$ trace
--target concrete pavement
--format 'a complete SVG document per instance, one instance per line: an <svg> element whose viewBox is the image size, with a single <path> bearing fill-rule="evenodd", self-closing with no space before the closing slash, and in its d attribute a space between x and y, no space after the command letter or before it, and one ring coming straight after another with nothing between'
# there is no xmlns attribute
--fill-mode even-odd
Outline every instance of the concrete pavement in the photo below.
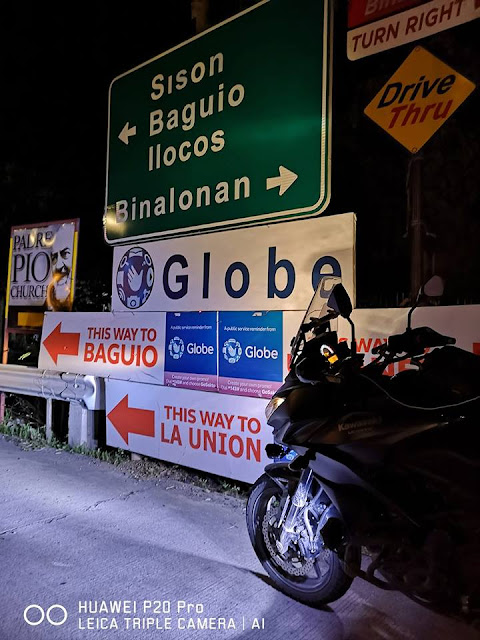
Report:
<svg viewBox="0 0 480 640"><path fill-rule="evenodd" d="M274 640L285 638L325 640L430 640L472 640L479 635L469 628L420 608L399 594L385 593L357 580L347 595L320 612L293 601L271 587L250 545L245 525L244 504L241 500L207 492L168 479L138 480L123 474L110 465L75 454L48 449L26 450L0 435L0 640L113 640L230 638ZM53 606L39 625L29 625L24 619L24 610L31 605L38 605L27 610L27 619L34 624Z"/></svg>

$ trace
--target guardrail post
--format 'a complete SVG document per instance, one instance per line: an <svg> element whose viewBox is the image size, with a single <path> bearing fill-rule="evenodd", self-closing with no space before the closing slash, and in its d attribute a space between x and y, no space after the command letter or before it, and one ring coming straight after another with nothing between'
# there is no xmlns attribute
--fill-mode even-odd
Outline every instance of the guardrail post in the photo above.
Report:
<svg viewBox="0 0 480 640"><path fill-rule="evenodd" d="M97 449L98 443L95 434L95 411L84 408L80 405L75 403L70 403L68 425L68 444L72 447L84 445L87 449Z"/></svg>
<svg viewBox="0 0 480 640"><path fill-rule="evenodd" d="M49 443L52 439L53 435L53 401L50 397L46 401L46 439Z"/></svg>

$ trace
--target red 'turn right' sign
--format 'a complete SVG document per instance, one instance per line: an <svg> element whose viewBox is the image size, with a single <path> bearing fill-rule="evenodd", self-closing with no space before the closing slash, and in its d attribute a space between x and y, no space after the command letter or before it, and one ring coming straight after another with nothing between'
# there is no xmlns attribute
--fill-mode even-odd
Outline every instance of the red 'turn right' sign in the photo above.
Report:
<svg viewBox="0 0 480 640"><path fill-rule="evenodd" d="M349 0L348 28L353 28L399 12L405 9L416 6L425 2L427 0Z"/></svg>

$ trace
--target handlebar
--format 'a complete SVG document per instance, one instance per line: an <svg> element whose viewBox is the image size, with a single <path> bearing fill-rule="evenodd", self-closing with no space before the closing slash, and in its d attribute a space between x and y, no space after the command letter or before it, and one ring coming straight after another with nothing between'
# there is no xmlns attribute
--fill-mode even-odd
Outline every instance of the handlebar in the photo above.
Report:
<svg viewBox="0 0 480 640"><path fill-rule="evenodd" d="M388 338L388 342L377 346L372 349L372 354L382 356L388 353L395 355L401 353L406 353L411 356L423 354L425 349L440 346L445 346L456 342L455 338L445 336L428 327L421 327L413 329L408 329L402 334L393 335Z"/></svg>
<svg viewBox="0 0 480 640"><path fill-rule="evenodd" d="M372 354L375 355L379 355L383 356L388 350L388 343L384 343L372 348Z"/></svg>

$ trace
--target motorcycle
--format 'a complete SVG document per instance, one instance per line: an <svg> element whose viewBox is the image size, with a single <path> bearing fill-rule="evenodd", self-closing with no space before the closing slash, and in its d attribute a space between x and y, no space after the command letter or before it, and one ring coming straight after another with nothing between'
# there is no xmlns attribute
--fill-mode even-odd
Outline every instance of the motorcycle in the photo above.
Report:
<svg viewBox="0 0 480 640"><path fill-rule="evenodd" d="M256 555L277 587L292 598L313 606L322 606L343 596L357 576L383 589L400 591L414 601L439 612L472 620L478 615L480 599L480 571L479 458L476 435L480 405L480 357L454 346L455 340L426 327L411 328L412 313L421 300L432 301L443 293L443 282L435 275L420 291L416 303L409 312L407 329L374 349L373 361L364 365L364 356L357 353L351 301L337 277L322 278L292 344L290 372L266 408L267 423L273 428L274 442L266 447L267 456L272 460L250 491L247 508L247 527ZM340 315L351 325L352 342L339 341L335 325ZM391 377L384 374L389 364L409 358L409 367Z"/></svg>

